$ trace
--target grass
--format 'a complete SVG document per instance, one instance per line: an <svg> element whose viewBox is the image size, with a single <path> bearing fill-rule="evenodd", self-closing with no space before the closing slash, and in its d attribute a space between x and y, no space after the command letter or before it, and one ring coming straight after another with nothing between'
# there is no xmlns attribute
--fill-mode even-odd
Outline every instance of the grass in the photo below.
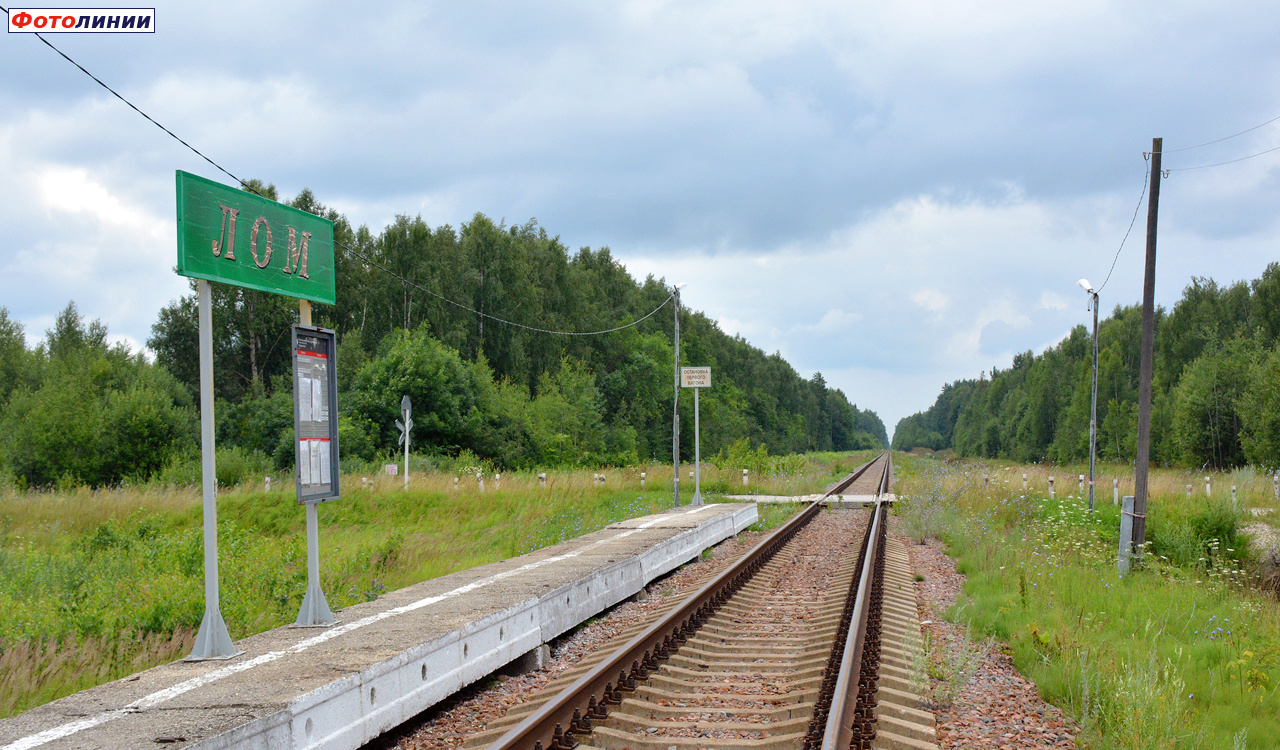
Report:
<svg viewBox="0 0 1280 750"><path fill-rule="evenodd" d="M54 699L186 655L204 612L202 506L198 488L153 485L101 491L37 492L0 495L0 645L0 717L9 716ZM460 570L530 552L600 528L610 523L671 508L671 467L606 469L600 482L592 471L548 471L544 488L535 473L486 474L482 493L475 476L415 471L405 492L402 477L345 475L342 499L319 506L322 585L333 609L376 598L380 593ZM265 491L261 478L218 493L220 608L234 639L294 621L306 586L304 515L290 486ZM819 490L865 458L860 454L819 454L794 463L788 476L756 477L750 489L767 494L805 494ZM703 467L703 491L709 500L741 487L740 471ZM763 510L759 530L785 521L799 506L771 505ZM681 490L684 503L693 492L689 483Z"/></svg>
<svg viewBox="0 0 1280 750"><path fill-rule="evenodd" d="M1188 472L1154 471L1148 520L1150 552L1142 569L1122 578L1116 573L1119 515L1107 492L1091 514L1075 483L1049 500L1046 483L1021 491L1022 467L910 459L898 461L898 492L908 498L898 508L912 536L940 536L968 578L964 594L947 617L969 625L977 636L993 636L1006 643L1019 669L1036 683L1044 697L1074 714L1083 726L1087 746L1118 749L1269 748L1280 746L1280 605L1253 586L1246 540L1238 535L1244 507L1274 507L1270 479L1237 473L1237 506L1232 507L1229 490L1205 497L1202 480L1189 499L1185 493ZM1028 478L1062 476L1062 468L1032 467ZM1120 476L1125 468L1108 466L1102 476Z"/></svg>

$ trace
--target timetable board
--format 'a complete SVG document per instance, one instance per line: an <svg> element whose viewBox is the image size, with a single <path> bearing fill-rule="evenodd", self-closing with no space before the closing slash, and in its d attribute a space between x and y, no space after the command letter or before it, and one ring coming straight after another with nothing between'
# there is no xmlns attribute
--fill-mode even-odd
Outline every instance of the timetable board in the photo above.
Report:
<svg viewBox="0 0 1280 750"><path fill-rule="evenodd" d="M299 503L320 502L336 499L339 495L340 476L338 442L336 364L336 340L334 331L296 324L293 328L293 353L297 499Z"/></svg>

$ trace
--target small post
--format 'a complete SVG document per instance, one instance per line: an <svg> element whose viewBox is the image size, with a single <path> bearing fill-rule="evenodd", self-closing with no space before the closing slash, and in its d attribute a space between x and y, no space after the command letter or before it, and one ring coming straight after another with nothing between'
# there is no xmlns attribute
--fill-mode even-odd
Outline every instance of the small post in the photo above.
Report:
<svg viewBox="0 0 1280 750"><path fill-rule="evenodd" d="M475 476L478 483L478 489L482 494L485 490L484 481L482 472L477 472Z"/></svg>
<svg viewBox="0 0 1280 750"><path fill-rule="evenodd" d="M545 473L538 473L538 483L540 488L545 488L547 485L547 479Z"/></svg>
<svg viewBox="0 0 1280 750"><path fill-rule="evenodd" d="M989 485L989 475L983 474L983 487L984 491L988 489Z"/></svg>
<svg viewBox="0 0 1280 750"><path fill-rule="evenodd" d="M1233 484L1231 487L1231 500L1233 509L1237 508L1237 487Z"/></svg>
<svg viewBox="0 0 1280 750"><path fill-rule="evenodd" d="M1022 479L1023 491L1026 492L1028 488L1028 482L1027 473L1022 473Z"/></svg>
<svg viewBox="0 0 1280 750"><path fill-rule="evenodd" d="M270 476L266 476L264 479L264 492L271 492L271 487L272 481Z"/></svg>
<svg viewBox="0 0 1280 750"><path fill-rule="evenodd" d="M1055 498L1054 479L1055 477L1051 476L1048 479L1048 486L1050 500Z"/></svg>
<svg viewBox="0 0 1280 750"><path fill-rule="evenodd" d="M744 487L749 485L749 469L742 469L742 483Z"/></svg>
<svg viewBox="0 0 1280 750"><path fill-rule="evenodd" d="M496 472L494 477L495 485L495 491L500 490L501 474Z"/></svg>
<svg viewBox="0 0 1280 750"><path fill-rule="evenodd" d="M369 482L368 478L366 477L362 477L362 489L367 489Z"/></svg>
<svg viewBox="0 0 1280 750"><path fill-rule="evenodd" d="M1205 476L1205 486L1206 496L1211 496L1211 476Z"/></svg>
<svg viewBox="0 0 1280 750"><path fill-rule="evenodd" d="M1186 487L1186 491L1187 497L1191 497L1193 489L1193 485L1191 484L1187 484Z"/></svg>
<svg viewBox="0 0 1280 750"><path fill-rule="evenodd" d="M460 481L458 476L457 478L455 475L453 482L453 488L455 491L458 490Z"/></svg>
<svg viewBox="0 0 1280 750"><path fill-rule="evenodd" d="M1078 478L1078 494L1082 496L1084 492L1084 480L1085 478L1083 474L1080 474Z"/></svg>
<svg viewBox="0 0 1280 750"><path fill-rule="evenodd" d="M646 479L647 473L643 471L640 474L640 483L642 488L644 488L646 483Z"/></svg>
<svg viewBox="0 0 1280 750"><path fill-rule="evenodd" d="M1119 497L1118 478L1113 479L1113 505L1119 505Z"/></svg>
<svg viewBox="0 0 1280 750"><path fill-rule="evenodd" d="M1280 470L1278 470L1273 478L1273 492L1276 499L1280 500Z"/></svg>
<svg viewBox="0 0 1280 750"><path fill-rule="evenodd" d="M1120 521L1119 547L1118 554L1118 571L1122 577L1130 571L1130 559L1133 552L1133 546L1134 496L1124 496Z"/></svg>

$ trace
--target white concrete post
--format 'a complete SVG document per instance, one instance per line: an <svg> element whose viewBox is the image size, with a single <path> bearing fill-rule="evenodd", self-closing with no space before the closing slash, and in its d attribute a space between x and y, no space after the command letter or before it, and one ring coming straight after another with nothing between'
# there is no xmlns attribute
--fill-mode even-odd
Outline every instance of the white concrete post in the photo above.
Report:
<svg viewBox="0 0 1280 750"><path fill-rule="evenodd" d="M547 485L547 479L545 473L538 473L538 483L540 488L545 488Z"/></svg>
<svg viewBox="0 0 1280 750"><path fill-rule="evenodd" d="M1048 485L1049 495L1050 499L1054 499L1055 495L1054 484L1054 477L1050 476L1048 479Z"/></svg>
<svg viewBox="0 0 1280 750"><path fill-rule="evenodd" d="M1027 474L1023 472L1022 477L1022 483L1024 492L1026 492L1028 488L1028 481Z"/></svg>
<svg viewBox="0 0 1280 750"><path fill-rule="evenodd" d="M266 476L264 479L264 492L271 492L271 486L272 482L270 476Z"/></svg>
<svg viewBox="0 0 1280 750"><path fill-rule="evenodd" d="M989 486L989 475L983 474L983 487L985 491Z"/></svg>
<svg viewBox="0 0 1280 750"><path fill-rule="evenodd" d="M1130 567L1130 558L1133 553L1133 514L1134 496L1125 496L1123 500L1120 527L1118 557L1118 571L1121 576L1128 574Z"/></svg>
<svg viewBox="0 0 1280 750"><path fill-rule="evenodd" d="M485 490L483 475L481 472L476 472L476 478L478 483L478 487L479 491L483 493Z"/></svg>
<svg viewBox="0 0 1280 750"><path fill-rule="evenodd" d="M1237 507L1237 487L1233 484L1231 487L1231 500L1233 509Z"/></svg>
<svg viewBox="0 0 1280 750"><path fill-rule="evenodd" d="M1080 473L1078 480L1078 492L1082 497L1084 490L1084 475Z"/></svg>
<svg viewBox="0 0 1280 750"><path fill-rule="evenodd" d="M749 485L749 469L742 469L742 482L744 487Z"/></svg>
<svg viewBox="0 0 1280 750"><path fill-rule="evenodd" d="M640 474L640 483L642 488L645 486L647 473L642 471Z"/></svg>
<svg viewBox="0 0 1280 750"><path fill-rule="evenodd" d="M460 482L459 477L455 476L453 482L453 488L455 491L459 488L459 484Z"/></svg>
<svg viewBox="0 0 1280 750"><path fill-rule="evenodd" d="M495 473L494 479L495 483L495 491L498 491L500 489L501 475L500 473Z"/></svg>
<svg viewBox="0 0 1280 750"><path fill-rule="evenodd" d="M1186 491L1187 497L1191 497L1193 489L1193 485L1191 484L1187 484L1186 487Z"/></svg>
<svg viewBox="0 0 1280 750"><path fill-rule="evenodd" d="M1113 479L1113 505L1118 505L1119 501L1119 491L1118 486L1119 482L1118 479Z"/></svg>
<svg viewBox="0 0 1280 750"><path fill-rule="evenodd" d="M1207 496L1211 496L1211 476L1205 476L1205 490Z"/></svg>

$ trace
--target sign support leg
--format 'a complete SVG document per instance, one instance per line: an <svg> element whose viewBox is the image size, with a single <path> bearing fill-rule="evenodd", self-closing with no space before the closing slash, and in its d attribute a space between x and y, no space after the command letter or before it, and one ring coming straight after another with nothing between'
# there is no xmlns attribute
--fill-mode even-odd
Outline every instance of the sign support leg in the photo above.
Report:
<svg viewBox="0 0 1280 750"><path fill-rule="evenodd" d="M216 467L215 454L211 290L210 281L202 279L198 281L198 300L202 466L204 563L206 607L193 650L186 660L227 659L242 653L235 649L220 611L217 542L216 497Z"/></svg>
<svg viewBox="0 0 1280 750"><path fill-rule="evenodd" d="M695 491L690 504L696 506L704 504L700 491L700 435L699 412L699 394L700 388L694 388L695 424Z"/></svg>
<svg viewBox="0 0 1280 750"><path fill-rule="evenodd" d="M333 624L336 620L329 607L321 587L319 568L318 517L317 503L306 502L306 519L308 566L308 586L297 618L294 624L298 626L325 626Z"/></svg>

